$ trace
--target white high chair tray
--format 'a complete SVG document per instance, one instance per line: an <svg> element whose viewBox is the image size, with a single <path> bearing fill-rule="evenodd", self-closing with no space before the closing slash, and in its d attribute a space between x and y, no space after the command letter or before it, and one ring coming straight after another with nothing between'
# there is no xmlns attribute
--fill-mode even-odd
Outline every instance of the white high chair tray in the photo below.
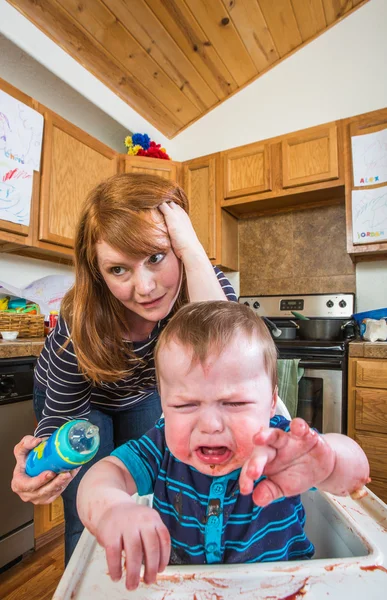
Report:
<svg viewBox="0 0 387 600"><path fill-rule="evenodd" d="M128 591L125 587L124 575L119 582L112 582L107 573L107 565L104 551L88 531L84 531L54 595L52 600L170 600L276 600L321 600L341 600L345 597L353 599L381 600L387 595L387 506L369 490L367 495L360 500L334 497L327 493L309 492L302 496L307 516L306 533L316 547L316 557L312 560L231 565L171 566L158 576L157 583L148 586L142 582L136 591Z"/></svg>

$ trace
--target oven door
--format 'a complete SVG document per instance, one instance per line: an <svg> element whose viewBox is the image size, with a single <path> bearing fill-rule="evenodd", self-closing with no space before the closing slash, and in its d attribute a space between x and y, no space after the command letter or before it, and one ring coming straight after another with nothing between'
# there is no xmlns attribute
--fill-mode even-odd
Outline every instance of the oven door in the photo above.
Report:
<svg viewBox="0 0 387 600"><path fill-rule="evenodd" d="M324 359L301 360L298 366L304 368L304 373L299 383L297 416L302 418L312 427L323 433L344 433L346 429L345 424L346 418L345 385L345 359L337 357L329 359L325 357Z"/></svg>

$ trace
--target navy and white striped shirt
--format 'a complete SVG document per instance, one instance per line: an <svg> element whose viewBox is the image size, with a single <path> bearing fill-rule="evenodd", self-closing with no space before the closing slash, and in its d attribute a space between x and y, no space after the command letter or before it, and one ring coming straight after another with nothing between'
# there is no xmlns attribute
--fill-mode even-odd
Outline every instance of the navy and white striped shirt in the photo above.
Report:
<svg viewBox="0 0 387 600"><path fill-rule="evenodd" d="M169 450L165 440L164 419L160 419L154 428L138 440L132 440L113 451L112 455L120 459L130 472L136 484L139 495L154 494L153 506L159 513L171 536L171 564L249 563L312 558L315 548L304 532L305 512L299 496L278 499L264 508L254 505L252 494L245 496L240 494L238 484L240 469L222 477L211 477L176 459ZM270 426L288 431L290 422L283 417L276 415L270 421Z"/></svg>
<svg viewBox="0 0 387 600"><path fill-rule="evenodd" d="M149 397L156 390L156 378L154 360L154 349L160 333L172 316L168 315L165 319L158 322L146 341L133 342L133 350L137 357L143 359L135 367L129 376L116 382L103 382L96 386L79 371L78 363L71 339L63 351L62 346L72 335L65 320L60 316L54 331L48 336L35 368L35 385L47 393L42 418L35 432L35 436L49 436L59 427L71 419L86 418L92 407L107 412L125 410ZM215 273L229 301L238 301L233 288L223 272L214 266Z"/></svg>

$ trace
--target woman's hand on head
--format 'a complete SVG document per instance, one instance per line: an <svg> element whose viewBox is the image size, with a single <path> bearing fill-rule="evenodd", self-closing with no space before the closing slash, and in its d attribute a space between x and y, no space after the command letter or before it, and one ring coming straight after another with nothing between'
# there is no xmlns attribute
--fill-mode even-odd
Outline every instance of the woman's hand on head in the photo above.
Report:
<svg viewBox="0 0 387 600"><path fill-rule="evenodd" d="M14 447L14 453L16 460L16 465L13 474L11 485L12 490L25 502L31 502L34 504L49 504L55 500L64 490L78 472L79 468L59 475L50 471L45 471L35 477L31 477L26 474L26 463L29 452L43 440L32 436L26 436Z"/></svg>
<svg viewBox="0 0 387 600"><path fill-rule="evenodd" d="M184 262L184 257L186 253L203 253L204 249L198 239L188 214L177 204L173 202L163 202L159 207L160 212L163 214L167 227L173 250L177 257Z"/></svg>

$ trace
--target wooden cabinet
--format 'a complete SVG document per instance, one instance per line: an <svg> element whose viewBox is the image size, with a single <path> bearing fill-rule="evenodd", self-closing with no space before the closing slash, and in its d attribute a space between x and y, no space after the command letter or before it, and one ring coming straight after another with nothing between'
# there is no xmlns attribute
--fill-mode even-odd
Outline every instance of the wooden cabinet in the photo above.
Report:
<svg viewBox="0 0 387 600"><path fill-rule="evenodd" d="M294 210L307 206L326 205L330 203L344 202L344 186L343 127L339 121L269 139L261 142L222 152L224 175L224 195L221 205L227 208L230 213L240 218L245 218L283 211Z"/></svg>
<svg viewBox="0 0 387 600"><path fill-rule="evenodd" d="M75 228L82 205L89 191L101 181L117 173L118 166L117 153L86 133L48 110L45 114L45 125L39 214L38 247L44 242L71 249L74 245Z"/></svg>
<svg viewBox="0 0 387 600"><path fill-rule="evenodd" d="M219 153L183 163L183 186L190 202L190 216L197 235L212 263L217 265L226 270L238 270L239 263L238 256L238 221L221 208L220 203L223 196L223 175L222 166Z"/></svg>
<svg viewBox="0 0 387 600"><path fill-rule="evenodd" d="M48 505L36 505L34 508L34 527L35 531L34 535L35 539L35 545L36 549L47 543L62 533L64 529L64 515L63 502L61 497L58 497L55 501Z"/></svg>
<svg viewBox="0 0 387 600"><path fill-rule="evenodd" d="M357 441L365 452L369 461L372 481L369 486L383 501L387 503L387 359L349 358L348 400L348 435Z"/></svg>
<svg viewBox="0 0 387 600"><path fill-rule="evenodd" d="M362 259L383 258L387 258L387 241L378 242L378 237L368 237L369 243L354 243L353 237L352 218L352 193L353 189L362 190L382 188L383 186L385 190L386 183L356 187L354 183L353 172L353 166L351 142L352 137L370 134L387 128L387 108L382 109L347 119L344 121L345 133L345 191L346 213L347 245L347 251L354 260ZM379 205L375 205L375 221L381 224L381 229L385 228L383 218L378 215L383 208L383 199L381 199Z"/></svg>
<svg viewBox="0 0 387 600"><path fill-rule="evenodd" d="M257 143L227 151L223 153L224 179L224 198L227 199L252 194L267 192L272 190L271 177L270 154L270 144Z"/></svg>
<svg viewBox="0 0 387 600"><path fill-rule="evenodd" d="M151 175L157 175L172 181L180 182L180 167L181 163L173 161L143 157L133 156L124 156L124 172L134 172L147 173Z"/></svg>
<svg viewBox="0 0 387 600"><path fill-rule="evenodd" d="M299 132L296 135L288 136L282 141L282 177L283 187L287 188L328 181L339 178L337 125L333 124L329 126L323 126Z"/></svg>

